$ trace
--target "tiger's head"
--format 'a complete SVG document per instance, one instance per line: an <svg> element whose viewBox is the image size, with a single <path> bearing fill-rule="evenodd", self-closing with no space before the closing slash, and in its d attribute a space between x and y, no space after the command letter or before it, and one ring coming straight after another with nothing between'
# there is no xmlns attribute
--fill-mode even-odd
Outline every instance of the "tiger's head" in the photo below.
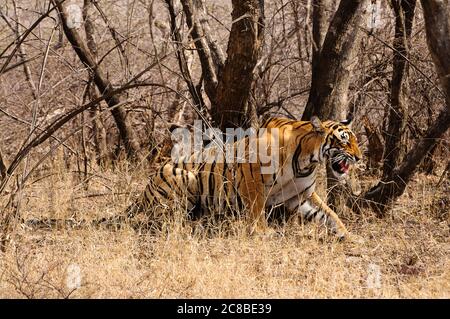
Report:
<svg viewBox="0 0 450 319"><path fill-rule="evenodd" d="M360 160L362 156L362 154L359 148L356 136L349 127L352 119L340 122L330 121L326 121L322 123L325 130L325 140L322 149L322 154L327 160L335 177L339 179L344 177L348 172L350 168L350 165L354 164Z"/></svg>
<svg viewBox="0 0 450 319"><path fill-rule="evenodd" d="M349 127L350 121L337 122L333 121L320 121L318 117L313 116L310 121L299 121L282 118L270 118L264 123L262 127L270 129L274 128L279 129L280 145L280 154L284 159L291 158L291 161L285 162L285 165L292 165L292 172L296 178L310 176L319 163L327 161L331 167L334 175L339 179L344 177L348 172L351 164L355 163L362 157L361 152L358 146L356 137Z"/></svg>

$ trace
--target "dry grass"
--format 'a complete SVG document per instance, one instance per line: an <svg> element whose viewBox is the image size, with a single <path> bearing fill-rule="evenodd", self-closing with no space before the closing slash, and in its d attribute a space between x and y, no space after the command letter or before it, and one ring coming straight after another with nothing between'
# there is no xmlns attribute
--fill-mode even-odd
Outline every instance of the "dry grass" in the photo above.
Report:
<svg viewBox="0 0 450 319"><path fill-rule="evenodd" d="M365 239L365 244L338 243L323 234L323 230L314 224L300 225L294 223L284 226L276 235L247 237L242 225L235 225L235 235L207 235L203 232L192 233L189 226L172 225L168 235L138 234L128 227L114 232L95 228L47 230L31 230L18 226L8 250L0 259L0 298L24 297L33 298L143 298L192 297L308 298L317 297L450 298L450 251L448 205L448 185L441 186L438 194L434 189L438 178L419 175L388 217L380 221L369 213L362 216L344 216L349 229ZM91 177L88 184L78 182L79 178L62 167L53 167L50 176L35 177L37 181L26 188L21 205L23 217L91 218L112 215L124 208L128 200L127 195L111 195L111 193L126 193L131 189L140 189L145 182L145 174L138 170L131 171L125 166L112 172L103 172ZM80 267L81 287L70 288L71 267ZM376 270L380 271L378 286ZM106 194L93 197L88 194Z"/></svg>
<svg viewBox="0 0 450 319"><path fill-rule="evenodd" d="M127 298L190 297L411 297L450 297L449 232L450 185L448 180L436 188L439 177L418 175L393 209L392 214L381 220L366 211L363 216L345 215L343 220L350 230L365 239L365 244L336 243L315 225L287 225L275 235L247 237L242 225L233 223L233 234L227 235L219 229L211 236L201 232L191 233L189 225L172 224L169 235L138 234L128 227L115 232L94 228L45 230L31 230L17 224L6 253L0 253L0 297L90 298L111 297ZM0 210L5 207L10 192L34 165L39 165L38 170L28 181L19 199L21 218L89 219L112 216L123 210L137 191L145 186L148 169L130 167L127 163L117 163L115 155L119 141L112 116L103 103L100 121L106 132L107 153L116 166L113 170L92 168L98 158L90 113L76 118L54 134L62 140L82 124L86 128L66 140L66 145L75 151L77 156L62 147L40 164L44 154L57 143L50 139L30 152L28 170L21 165L14 173L5 191L0 196ZM30 84L20 66L0 77L0 146L5 162L10 163L29 136L35 110L37 127L44 130L58 115L65 114L84 103L88 72L65 39L61 46L58 39L57 18L53 12L52 19L45 19L23 44L35 86L39 85L42 71L42 83L38 98L32 97ZM99 57L109 52L100 66L117 88L150 65L156 65L144 77L185 94L187 88L179 74L179 63L174 53L161 63L159 59L176 48L170 38L167 9L163 1L118 1L97 1L110 23L106 23L96 9L89 14L94 25ZM265 1L265 37L260 67L264 76L257 80L255 96L258 107L272 106L270 114L286 116L285 110L300 118L308 99L306 87L310 86L311 70L310 6L304 1ZM374 37L364 36L362 46L355 60L348 102L358 106L353 128L363 148L368 143L360 117L367 116L381 132L390 94L392 51ZM175 122L171 109L181 110L187 104L170 90L154 87L143 87L122 94L130 123L145 149L154 139L162 145L168 136L168 124ZM427 78L411 67L408 82L408 111L415 127L424 129L443 104L443 98L434 85L438 81L426 44L422 13L417 11L409 58ZM211 35L226 53L231 24L231 1L209 0L205 2L211 15ZM16 34L5 21L14 27L16 19L12 0L1 1L0 10L8 19L0 19L0 52L16 39ZM48 1L21 0L18 12L24 31L46 10ZM385 26L370 31L385 43L392 43L394 28L392 13L386 2L382 15ZM192 73L194 83L199 83L201 68L197 54L193 54ZM111 26L123 41L124 50L110 50L117 45L110 34ZM70 286L74 270L80 269L81 285L75 289ZM441 157L441 166L448 160L448 138L444 138ZM196 114L188 106L183 123L190 125ZM85 177L76 172L82 170L84 155L89 161L89 174ZM189 38L185 25L181 30L186 49ZM407 145L418 135L411 130ZM16 54L9 66L21 61ZM81 5L83 0L69 1ZM302 28L296 26L295 20L299 20ZM380 274L377 286L377 269ZM11 53L11 47L3 57Z"/></svg>

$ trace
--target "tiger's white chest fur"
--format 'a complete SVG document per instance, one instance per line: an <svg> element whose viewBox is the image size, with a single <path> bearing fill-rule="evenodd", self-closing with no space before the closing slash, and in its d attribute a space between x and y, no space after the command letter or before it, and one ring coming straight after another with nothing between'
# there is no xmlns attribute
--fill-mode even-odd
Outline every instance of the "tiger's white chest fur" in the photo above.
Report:
<svg viewBox="0 0 450 319"><path fill-rule="evenodd" d="M287 174L277 177L275 185L266 185L266 195L267 193L266 207L275 205L283 203L293 198L298 197L301 195L299 199L302 200L309 198L315 189L316 176L316 172L317 168L315 168L311 174L305 177L300 177L296 178L292 172L292 171Z"/></svg>

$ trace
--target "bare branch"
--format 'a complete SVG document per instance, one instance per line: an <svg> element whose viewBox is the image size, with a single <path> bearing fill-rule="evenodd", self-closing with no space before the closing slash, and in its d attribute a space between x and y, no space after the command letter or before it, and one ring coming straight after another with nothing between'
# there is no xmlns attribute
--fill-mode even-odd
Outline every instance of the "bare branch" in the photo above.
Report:
<svg viewBox="0 0 450 319"><path fill-rule="evenodd" d="M63 29L66 36L82 63L88 67L93 76L94 82L101 93L102 94L113 92L112 85L106 77L102 70L97 64L94 57L86 47L79 34L74 29L69 27L67 23L67 19L62 3L58 0L53 0L53 2L57 7L58 13L63 24ZM120 137L124 144L128 157L131 158L138 156L139 144L135 135L127 119L125 111L121 107L114 107L121 103L119 95L109 95L106 101L115 121L117 127L119 131Z"/></svg>

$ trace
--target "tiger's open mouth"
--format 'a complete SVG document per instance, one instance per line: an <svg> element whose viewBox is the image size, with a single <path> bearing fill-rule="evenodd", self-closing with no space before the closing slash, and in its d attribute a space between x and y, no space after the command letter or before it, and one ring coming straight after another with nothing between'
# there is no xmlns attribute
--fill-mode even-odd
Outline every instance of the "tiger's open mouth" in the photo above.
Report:
<svg viewBox="0 0 450 319"><path fill-rule="evenodd" d="M343 175L348 173L350 166L350 161L346 158L344 158L344 159L336 161L333 161L332 165L331 166L334 172L338 173L339 175Z"/></svg>

